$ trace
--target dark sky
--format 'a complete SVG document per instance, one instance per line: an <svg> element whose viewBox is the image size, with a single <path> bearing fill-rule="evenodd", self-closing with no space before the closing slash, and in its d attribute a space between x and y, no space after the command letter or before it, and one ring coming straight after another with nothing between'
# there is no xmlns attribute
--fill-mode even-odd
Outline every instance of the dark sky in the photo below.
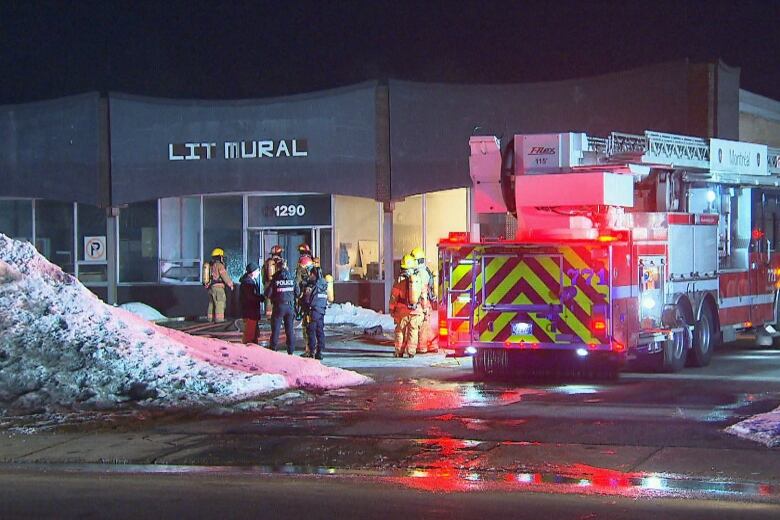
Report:
<svg viewBox="0 0 780 520"><path fill-rule="evenodd" d="M742 88L780 100L780 1L510 1L334 1L157 1L54 1L0 0L0 103L17 103L97 90L180 98L251 98L298 93L388 77L424 81L485 83L546 81L592 75L684 58L699 61L719 59L742 70Z"/></svg>

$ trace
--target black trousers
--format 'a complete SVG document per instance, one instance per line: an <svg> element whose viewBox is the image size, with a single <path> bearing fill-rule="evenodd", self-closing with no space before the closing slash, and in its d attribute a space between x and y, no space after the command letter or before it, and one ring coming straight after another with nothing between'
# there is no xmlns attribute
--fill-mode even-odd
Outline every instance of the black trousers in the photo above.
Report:
<svg viewBox="0 0 780 520"><path fill-rule="evenodd" d="M290 355L294 350L294 331L293 327L294 317L294 313L292 305L286 304L274 304L272 313L271 322L272 331L270 341L270 345L272 349L276 349L278 342L280 327L284 322L286 338L287 350Z"/></svg>
<svg viewBox="0 0 780 520"><path fill-rule="evenodd" d="M313 354L321 354L321 353L325 346L324 323L324 314L314 311L310 312L310 321L307 326L309 351Z"/></svg>

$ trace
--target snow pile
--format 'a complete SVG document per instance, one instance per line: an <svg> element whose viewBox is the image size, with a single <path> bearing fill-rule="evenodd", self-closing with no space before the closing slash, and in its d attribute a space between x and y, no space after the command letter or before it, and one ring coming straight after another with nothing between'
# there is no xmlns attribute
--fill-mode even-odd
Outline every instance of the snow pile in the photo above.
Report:
<svg viewBox="0 0 780 520"><path fill-rule="evenodd" d="M156 309L140 302L129 302L120 305L121 308L149 321L158 321L167 320L166 316L162 314Z"/></svg>
<svg viewBox="0 0 780 520"><path fill-rule="evenodd" d="M761 443L769 447L780 447L780 406L773 411L756 415L726 428L726 432L743 438Z"/></svg>
<svg viewBox="0 0 780 520"><path fill-rule="evenodd" d="M24 410L54 410L60 408L109 408L126 401L139 401L152 406L182 406L232 402L275 390L293 387L324 389L365 383L370 379L353 372L327 367L316 361L206 338L199 338L154 325L125 310L106 305L76 280L38 254L31 244L15 241L0 233L0 406Z"/></svg>
<svg viewBox="0 0 780 520"><path fill-rule="evenodd" d="M393 331L395 326L391 316L383 313L379 313L373 310L360 307L347 302L343 304L332 304L328 309L325 316L325 323L329 325L341 325L350 324L362 328L367 328L379 325L386 331Z"/></svg>

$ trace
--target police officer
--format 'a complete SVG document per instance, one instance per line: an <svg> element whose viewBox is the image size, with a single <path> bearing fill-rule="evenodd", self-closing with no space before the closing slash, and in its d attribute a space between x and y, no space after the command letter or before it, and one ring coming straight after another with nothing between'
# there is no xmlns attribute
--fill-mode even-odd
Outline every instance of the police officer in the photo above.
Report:
<svg viewBox="0 0 780 520"><path fill-rule="evenodd" d="M279 244L272 246L269 257L265 260L263 268L263 290L265 291L268 287L274 275L283 261L282 257L284 250ZM266 300L265 305L266 317L270 318L272 314L272 304L270 300Z"/></svg>
<svg viewBox="0 0 780 520"><path fill-rule="evenodd" d="M299 295L299 288L288 268L286 262L282 262L281 267L273 276L269 285L265 291L265 298L272 300L273 308L271 320L272 332L270 340L270 348L276 351L280 326L284 324L288 354L292 355L294 351L294 330L293 326L294 318L294 303Z"/></svg>
<svg viewBox="0 0 780 520"><path fill-rule="evenodd" d="M412 255L405 255L401 263L402 273L394 285L391 294L389 305L391 314L396 324L395 331L395 357L402 357L405 352L410 358L415 356L419 342L420 326L423 320L423 310L420 302L422 287L420 277L416 275L416 263Z"/></svg>
<svg viewBox="0 0 780 520"><path fill-rule="evenodd" d="M324 324L324 317L326 312L328 301L328 284L322 274L320 267L315 267L310 270L305 290L302 295L301 299L306 325L308 332L308 351L313 354L314 359L322 360L322 351L325 345Z"/></svg>
<svg viewBox="0 0 780 520"><path fill-rule="evenodd" d="M438 347L435 341L432 325L434 320L433 303L435 301L434 278L432 271L428 267L425 261L425 253L421 247L415 247L410 253L416 263L416 275L419 276L422 287L421 297L422 299L421 303L424 317L420 329L418 353L434 352L438 352Z"/></svg>
<svg viewBox="0 0 780 520"><path fill-rule="evenodd" d="M212 259L210 263L210 279L207 286L208 287L209 301L207 313L211 322L225 322L225 311L227 299L225 289L226 286L233 290L233 283L228 274L225 265L225 254L222 248L217 247L213 249L211 253Z"/></svg>
<svg viewBox="0 0 780 520"><path fill-rule="evenodd" d="M245 274L240 279L239 296L242 318L244 322L244 330L242 340L243 344L257 343L258 335L257 325L262 315L261 304L264 299L263 292L260 285L260 268L255 262L251 262L247 265Z"/></svg>

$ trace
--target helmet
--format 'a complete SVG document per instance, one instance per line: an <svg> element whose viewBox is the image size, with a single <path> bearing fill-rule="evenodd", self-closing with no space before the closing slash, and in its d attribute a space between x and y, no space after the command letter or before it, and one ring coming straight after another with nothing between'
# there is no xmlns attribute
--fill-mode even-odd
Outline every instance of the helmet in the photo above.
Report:
<svg viewBox="0 0 780 520"><path fill-rule="evenodd" d="M310 256L304 256L299 259L298 265L308 270L315 266L315 264L313 260Z"/></svg>
<svg viewBox="0 0 780 520"><path fill-rule="evenodd" d="M417 267L417 263L413 256L408 254L402 258L401 264L401 268L404 269L413 269Z"/></svg>
<svg viewBox="0 0 780 520"><path fill-rule="evenodd" d="M283 252L283 248L279 245L278 244L273 246L272 247L270 251L272 255L281 255Z"/></svg>
<svg viewBox="0 0 780 520"><path fill-rule="evenodd" d="M411 252L410 254L415 260L418 264L423 264L425 261L425 254L422 248L420 247L415 247Z"/></svg>
<svg viewBox="0 0 780 520"><path fill-rule="evenodd" d="M309 245L305 243L303 243L298 246L298 250L300 254L311 254L311 249Z"/></svg>
<svg viewBox="0 0 780 520"><path fill-rule="evenodd" d="M221 256L225 256L224 250L221 248L217 247L212 250L211 255L213 257Z"/></svg>

